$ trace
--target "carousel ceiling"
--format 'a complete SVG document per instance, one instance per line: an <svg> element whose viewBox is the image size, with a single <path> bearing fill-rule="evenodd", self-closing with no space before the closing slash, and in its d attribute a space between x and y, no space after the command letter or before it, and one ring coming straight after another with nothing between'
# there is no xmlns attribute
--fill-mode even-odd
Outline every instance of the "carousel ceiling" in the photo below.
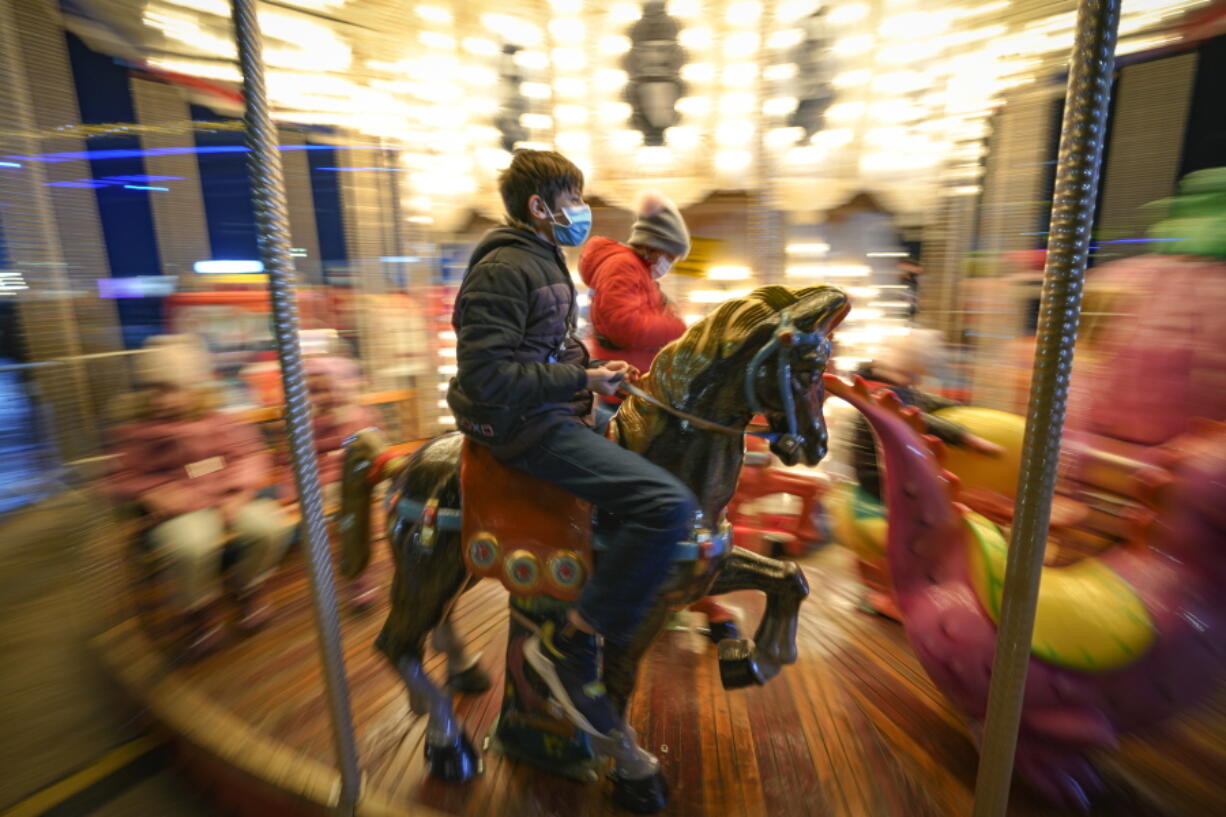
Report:
<svg viewBox="0 0 1226 817"><path fill-rule="evenodd" d="M935 4L918 0L730 0L486 2L463 0L288 0L260 4L271 93L280 120L306 125L326 125L379 140L398 154L408 210L421 221L476 209L498 212L493 182L515 147L556 147L586 168L591 192L623 205L647 183L688 204L717 189L768 190L777 207L814 211L830 206L858 187L880 188L903 210L917 211L937 196L977 192L989 115L1006 90L1047 76L1065 60L1073 35L1074 3L1027 0L975 0ZM151 68L227 84L239 81L227 0L64 0L69 19L96 45ZM1125 0L1120 52L1156 48L1179 37L1170 31L1177 16L1209 0Z"/></svg>

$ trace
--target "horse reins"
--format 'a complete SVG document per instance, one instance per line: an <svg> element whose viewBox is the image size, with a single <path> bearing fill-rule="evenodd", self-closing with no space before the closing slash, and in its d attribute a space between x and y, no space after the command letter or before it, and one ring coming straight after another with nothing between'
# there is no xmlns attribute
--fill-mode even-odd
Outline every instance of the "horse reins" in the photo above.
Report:
<svg viewBox="0 0 1226 817"><path fill-rule="evenodd" d="M700 429L738 436L748 433L744 429L740 430L698 417L678 409L659 399L637 386L623 379L618 385L618 390L644 401Z"/></svg>

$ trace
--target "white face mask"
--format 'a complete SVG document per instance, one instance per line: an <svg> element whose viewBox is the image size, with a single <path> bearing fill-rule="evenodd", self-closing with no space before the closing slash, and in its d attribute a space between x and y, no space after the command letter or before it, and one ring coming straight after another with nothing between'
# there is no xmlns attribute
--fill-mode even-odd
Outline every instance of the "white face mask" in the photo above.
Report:
<svg viewBox="0 0 1226 817"><path fill-rule="evenodd" d="M674 262L665 256L660 256L651 264L651 272L653 279L659 279L665 276L671 270Z"/></svg>

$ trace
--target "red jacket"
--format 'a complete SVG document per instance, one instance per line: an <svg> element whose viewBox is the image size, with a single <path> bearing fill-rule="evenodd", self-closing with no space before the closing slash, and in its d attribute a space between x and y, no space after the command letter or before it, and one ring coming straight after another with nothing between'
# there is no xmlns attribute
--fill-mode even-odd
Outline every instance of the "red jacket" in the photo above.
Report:
<svg viewBox="0 0 1226 817"><path fill-rule="evenodd" d="M137 501L148 491L165 486L181 487L176 504L165 509L172 516L219 506L232 493L259 490L269 472L271 463L254 429L236 422L215 411L195 420L142 420L115 430L113 449L117 459L107 486L111 494L121 501Z"/></svg>
<svg viewBox="0 0 1226 817"><path fill-rule="evenodd" d="M646 373L660 348L685 333L686 326L651 275L648 264L630 247L603 237L594 237L586 243L579 264L579 271L583 281L592 291L590 318L594 331L586 342L592 358L602 360L625 360Z"/></svg>

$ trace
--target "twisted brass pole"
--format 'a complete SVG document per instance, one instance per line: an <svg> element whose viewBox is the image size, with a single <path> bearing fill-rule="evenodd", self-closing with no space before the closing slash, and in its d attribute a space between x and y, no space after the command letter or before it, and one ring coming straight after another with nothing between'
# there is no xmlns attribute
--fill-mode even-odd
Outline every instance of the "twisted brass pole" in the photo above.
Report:
<svg viewBox="0 0 1226 817"><path fill-rule="evenodd" d="M1058 462L1095 203L1113 73L1120 0L1080 0L1078 11L1076 37L1071 59L1058 160L1037 342L1012 537L1007 562L1003 601L976 787L974 817L1002 817L1006 814L1029 662L1032 632Z"/></svg>
<svg viewBox="0 0 1226 817"><path fill-rule="evenodd" d="M246 108L245 120L259 249L271 292L274 330L286 402L285 412L291 448L294 477L304 520L312 600L341 783L336 806L340 814L352 814L359 794L360 778L341 642L337 604L300 344L295 272L290 249L289 222L276 127L271 118L265 83L261 33L254 0L232 0L233 18L241 67Z"/></svg>

